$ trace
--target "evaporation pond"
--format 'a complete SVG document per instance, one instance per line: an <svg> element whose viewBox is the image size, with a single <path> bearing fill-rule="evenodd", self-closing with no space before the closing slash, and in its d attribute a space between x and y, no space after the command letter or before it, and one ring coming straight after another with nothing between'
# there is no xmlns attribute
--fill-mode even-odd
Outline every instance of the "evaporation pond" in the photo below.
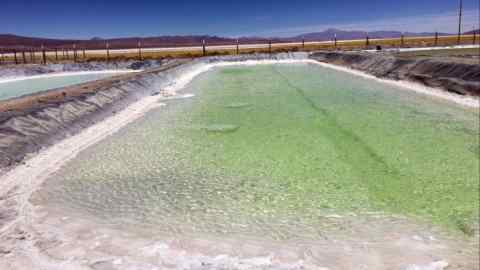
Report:
<svg viewBox="0 0 480 270"><path fill-rule="evenodd" d="M21 78L20 80L0 82L0 101L48 90L82 83L102 79L108 77L114 76L119 73L111 72L104 73L102 72L94 73L74 73L70 74L66 73L62 74L56 74L51 76L45 75L35 76L28 78Z"/></svg>
<svg viewBox="0 0 480 270"><path fill-rule="evenodd" d="M450 103L419 95L411 91L311 64L298 64L218 67L197 77L182 92L195 94L191 98L165 101L167 105L153 110L139 120L81 153L48 180L39 193L43 204L104 222L110 225L125 228L223 234L252 234L275 238L304 237L318 237L325 216L379 212L421 217L426 222L457 230L478 221L479 150L478 111L463 108Z"/></svg>

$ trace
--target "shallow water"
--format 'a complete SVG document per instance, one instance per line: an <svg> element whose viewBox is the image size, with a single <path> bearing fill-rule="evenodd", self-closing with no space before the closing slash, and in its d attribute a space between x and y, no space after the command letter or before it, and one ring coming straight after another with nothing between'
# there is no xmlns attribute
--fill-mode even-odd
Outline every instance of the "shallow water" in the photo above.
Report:
<svg viewBox="0 0 480 270"><path fill-rule="evenodd" d="M169 99L166 106L155 110L116 134L83 152L46 182L39 195L47 206L84 216L90 216L105 224L128 229L178 233L235 234L259 236L276 239L315 239L324 237L322 231L341 229L326 220L333 215L363 215L377 211L417 216L427 221L466 232L478 219L479 180L478 149L478 113L400 89L310 64L277 65L217 68L196 78L183 92L195 94L190 99Z"/></svg>
<svg viewBox="0 0 480 270"><path fill-rule="evenodd" d="M13 98L38 92L82 83L101 79L113 76L117 74L109 72L110 73L100 73L78 74L67 74L60 76L44 76L36 77L14 81L4 82L0 82L0 100L4 100Z"/></svg>

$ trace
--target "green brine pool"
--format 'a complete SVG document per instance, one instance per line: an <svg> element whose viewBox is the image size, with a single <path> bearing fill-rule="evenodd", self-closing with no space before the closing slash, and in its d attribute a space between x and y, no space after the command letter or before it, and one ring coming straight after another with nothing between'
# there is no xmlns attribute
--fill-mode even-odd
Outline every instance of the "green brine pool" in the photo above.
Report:
<svg viewBox="0 0 480 270"><path fill-rule="evenodd" d="M100 71L60 73L52 74L47 74L15 79L7 81L0 81L0 101L11 99L22 96L53 89L102 79L121 74L129 71L118 70L120 71Z"/></svg>
<svg viewBox="0 0 480 270"><path fill-rule="evenodd" d="M375 213L405 216L466 235L472 235L479 218L479 110L468 109L443 101L416 94L407 90L311 64L299 63L250 66L218 67L195 78L182 92L195 94L191 98L165 100L166 105L151 111L140 120L84 151L47 181L40 193L44 196L46 205L98 219L102 223L127 228L222 235L229 234L253 235L277 239L322 237L318 232L325 225L324 218L339 215L354 215L360 218Z"/></svg>

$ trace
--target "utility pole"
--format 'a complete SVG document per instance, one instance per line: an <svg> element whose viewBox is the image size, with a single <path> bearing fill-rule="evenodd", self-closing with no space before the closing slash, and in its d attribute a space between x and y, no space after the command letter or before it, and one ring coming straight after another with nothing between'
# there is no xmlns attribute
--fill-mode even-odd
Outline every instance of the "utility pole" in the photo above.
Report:
<svg viewBox="0 0 480 270"><path fill-rule="evenodd" d="M461 32L462 26L461 28L462 21L463 5L463 0L460 0L459 5L459 14L458 31L457 44L460 44L461 40Z"/></svg>

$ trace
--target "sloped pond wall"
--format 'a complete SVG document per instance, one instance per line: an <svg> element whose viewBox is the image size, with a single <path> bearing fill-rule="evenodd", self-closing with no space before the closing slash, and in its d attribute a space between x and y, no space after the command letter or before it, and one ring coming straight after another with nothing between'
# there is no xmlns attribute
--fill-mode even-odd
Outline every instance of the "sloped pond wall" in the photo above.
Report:
<svg viewBox="0 0 480 270"><path fill-rule="evenodd" d="M450 92L465 95L480 96L480 64L477 65L448 60L431 58L423 59L403 59L390 54L380 53L344 52L317 52L310 55L310 58L322 62L343 66L368 73L377 77L398 80L406 80L418 82L427 86L440 88Z"/></svg>

